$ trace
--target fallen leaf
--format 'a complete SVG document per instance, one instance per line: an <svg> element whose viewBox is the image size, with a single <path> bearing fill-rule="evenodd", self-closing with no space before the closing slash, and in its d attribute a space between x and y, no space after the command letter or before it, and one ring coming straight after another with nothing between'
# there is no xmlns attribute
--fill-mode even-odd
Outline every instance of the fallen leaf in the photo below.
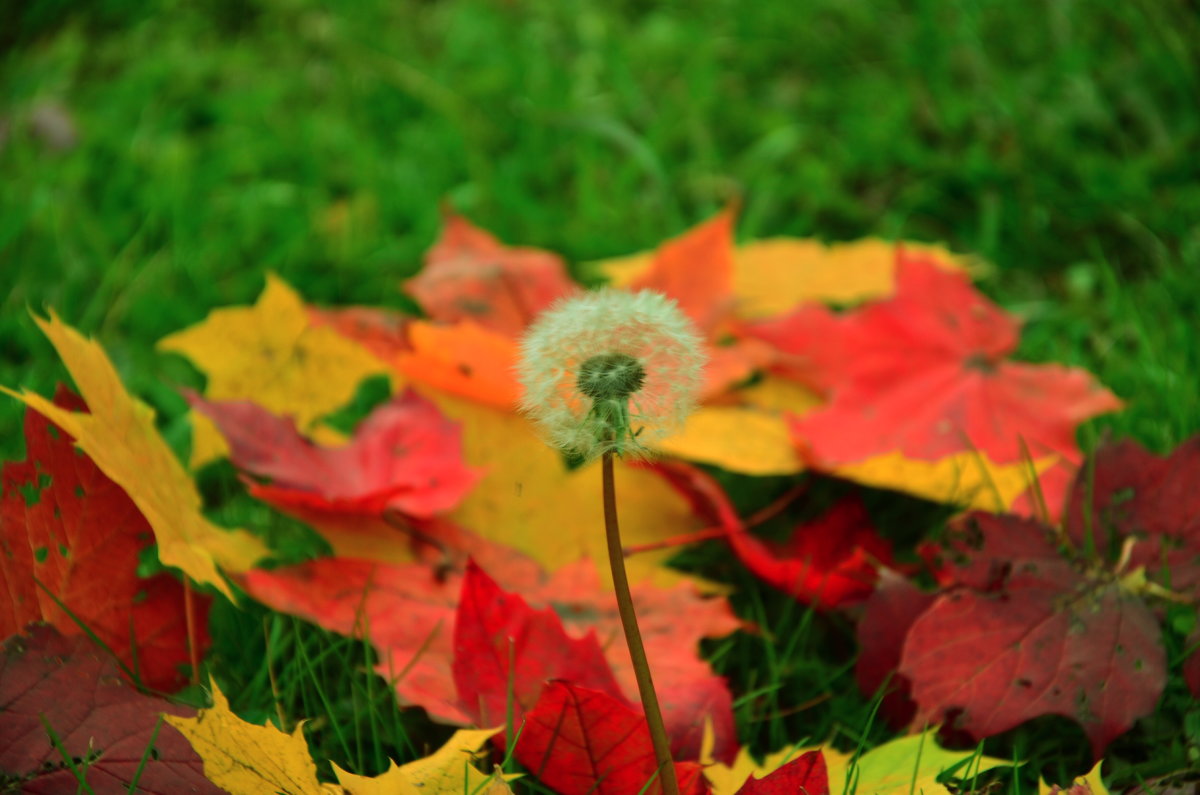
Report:
<svg viewBox="0 0 1200 795"><path fill-rule="evenodd" d="M268 553L264 543L242 530L225 530L209 522L201 512L201 500L194 483L158 433L153 410L128 394L101 346L62 323L52 312L48 320L34 319L54 345L92 413L73 412L54 405L51 401L30 392L17 393L5 388L0 390L17 397L67 432L105 475L124 489L154 530L160 559L165 565L178 567L197 582L212 586L232 600L233 595L217 569L233 572L246 571Z"/></svg>
<svg viewBox="0 0 1200 795"><path fill-rule="evenodd" d="M760 765L744 748L733 765L711 764L705 767L705 775L713 786L713 795L736 795L740 787L753 776L764 777L786 765L789 761L815 751L821 751L828 776L829 793L859 792L877 795L909 795L917 793L950 795L951 790L936 781L943 773L953 770L956 777L969 780L971 776L1011 763L1001 759L979 755L974 751L947 751L935 742L936 728L921 733L895 739L868 751L858 758L829 747L809 748L791 748L767 755Z"/></svg>
<svg viewBox="0 0 1200 795"><path fill-rule="evenodd" d="M291 416L302 431L310 432L315 421L351 401L360 382L371 375L387 374L386 367L364 347L349 340L328 326L311 323L308 310L299 295L276 275L268 274L265 289L254 306L216 309L203 322L161 339L157 348L186 356L207 378L206 397L211 400L252 400L273 413ZM203 422L193 424L193 468L227 452L211 425Z"/></svg>
<svg viewBox="0 0 1200 795"><path fill-rule="evenodd" d="M689 417L680 431L655 445L656 449L664 453L689 460L714 465L731 472L760 476L796 474L804 467L792 441L788 425L779 414L751 406L702 406Z"/></svg>
<svg viewBox="0 0 1200 795"><path fill-rule="evenodd" d="M812 521L797 525L785 541L773 542L741 529L729 533L728 541L738 557L757 577L801 601L823 608L831 608L862 600L873 591L878 566L892 564L891 545L875 529L860 498L851 497L834 504L825 514Z"/></svg>
<svg viewBox="0 0 1200 795"><path fill-rule="evenodd" d="M822 752L818 750L808 752L794 759L760 779L752 775L737 791L737 795L829 795L828 775Z"/></svg>
<svg viewBox="0 0 1200 795"><path fill-rule="evenodd" d="M706 723L714 728L713 757L726 761L733 758L739 748L729 688L724 678L714 674L709 663L700 656L700 643L702 639L722 637L742 627L725 598L705 598L693 583L679 583L667 589L643 583L632 586L633 603L675 759L698 759ZM631 704L640 701L636 678L621 624L615 595L607 586L608 573L600 577L592 560L582 560L556 571L544 584L526 588L524 592L531 604L551 606L575 638L595 631L625 697ZM589 687L584 681L571 680Z"/></svg>
<svg viewBox="0 0 1200 795"><path fill-rule="evenodd" d="M472 756L497 731L492 729L472 730L464 729L458 731L442 746L430 756L402 765L391 764L388 771L374 778L350 774L333 763L333 770L346 795L461 795L466 792L475 795L505 795L512 792L502 777L482 774L472 763Z"/></svg>
<svg viewBox="0 0 1200 795"><path fill-rule="evenodd" d="M118 675L115 663L83 636L67 638L48 625L33 625L28 634L9 637L0 653L0 780L24 793L54 795L83 788L71 766L80 772L95 795L125 795L136 784L136 791L164 795L181 791L218 794L221 790L203 777L201 760L178 732L169 725L160 725L165 712L169 721L191 714L185 708L139 693Z"/></svg>
<svg viewBox="0 0 1200 795"><path fill-rule="evenodd" d="M737 299L737 315L745 319L769 318L792 310L800 303L817 302L844 305L888 297L895 292L895 252L898 245L911 254L927 259L945 270L964 270L967 264L941 247L909 242L895 242L872 238L846 243L824 244L813 239L773 238L751 242L737 249L733 273L733 292Z"/></svg>
<svg viewBox="0 0 1200 795"><path fill-rule="evenodd" d="M462 427L464 457L468 465L486 474L450 518L483 537L514 548L551 572L582 558L604 561L607 557L601 496L600 462L568 470L557 452L543 443L526 418L442 393L420 390ZM616 466L616 490L623 542L630 547L701 528L685 500L651 472L624 465ZM628 561L630 582L649 581L664 588L687 578L661 565L673 552L665 549L638 555Z"/></svg>
<svg viewBox="0 0 1200 795"><path fill-rule="evenodd" d="M916 708L910 697L910 686L907 680L896 672L906 636L913 623L935 600L936 596L921 590L908 579L890 569L880 569L877 587L866 602L856 629L859 651L855 666L856 679L863 694L869 699L882 695L880 711L892 726L899 728L910 723Z"/></svg>
<svg viewBox="0 0 1200 795"><path fill-rule="evenodd" d="M461 215L446 213L441 237L429 251L422 271L407 283L407 290L433 320L449 323L470 320L482 327L509 337L518 337L535 316L555 301L578 289L570 279L562 259L551 252L532 248L505 246L489 233L473 225Z"/></svg>
<svg viewBox="0 0 1200 795"><path fill-rule="evenodd" d="M947 547L952 575L961 585L945 592L914 621L904 644L899 670L912 684L912 696L917 705L916 722L932 724L953 717L953 725L977 737L988 737L1040 715L1057 714L1080 723L1098 759L1109 742L1153 710L1166 682L1166 660L1156 619L1128 582L1113 571L1085 574L1079 563L1061 555L1048 527L1016 517L975 513L959 524Z"/></svg>
<svg viewBox="0 0 1200 795"><path fill-rule="evenodd" d="M1087 774L1075 778L1068 787L1061 787L1057 785L1049 785L1043 780L1039 781L1039 795L1058 795L1058 793L1066 793L1066 795L1109 795L1109 791L1103 782L1100 771L1101 762L1097 762Z"/></svg>
<svg viewBox="0 0 1200 795"><path fill-rule="evenodd" d="M392 361L395 368L409 380L508 411L514 410L519 400L520 390L516 377L517 344L513 339L477 325L471 321L462 321L453 325L437 325L414 320L408 327L409 351L400 354Z"/></svg>
<svg viewBox="0 0 1200 795"><path fill-rule="evenodd" d="M290 735L272 726L261 726L244 721L231 711L227 698L215 683L211 683L213 706L198 713L195 717L165 716L164 720L180 732L203 760L204 775L213 783L232 795L258 795L265 792L284 792L290 795L329 795L330 790L318 782L316 766L312 759L300 724Z"/></svg>
<svg viewBox="0 0 1200 795"><path fill-rule="evenodd" d="M388 510L423 519L455 508L479 477L463 465L459 427L445 419L431 402L410 390L377 407L359 424L350 443L336 447L321 447L300 435L291 419L278 417L249 401L209 402L190 394L191 406L215 421L230 446L232 463L269 483L251 482L249 492L286 512L293 507L338 514L379 515Z"/></svg>
<svg viewBox="0 0 1200 795"><path fill-rule="evenodd" d="M66 635L81 634L81 622L149 687L170 692L185 684L178 667L189 659L183 586L168 573L141 580L137 574L140 552L154 541L153 531L126 493L74 447L73 439L30 408L25 415L26 462L7 462L3 468L3 498L0 502L0 591L10 595L6 606L0 606L0 637L12 636L31 621L47 621ZM206 643L207 596L193 595L199 647ZM60 386L54 402L61 409L87 411L83 401Z"/></svg>
<svg viewBox="0 0 1200 795"><path fill-rule="evenodd" d="M420 563L394 565L346 558L328 558L270 571L254 570L244 575L240 582L251 596L275 610L306 619L329 630L351 637L370 639L378 654L377 672L394 687L400 705L421 705L434 720L461 725L470 724L470 716L462 709L450 670L452 662L455 616L461 582Z"/></svg>
<svg viewBox="0 0 1200 795"><path fill-rule="evenodd" d="M407 335L407 327L410 319L394 311L372 307L359 306L324 308L308 306L309 323L315 327L328 326L349 340L358 344L382 361L390 362L399 354L410 350Z"/></svg>
<svg viewBox="0 0 1200 795"><path fill-rule="evenodd" d="M1126 571L1144 567L1146 575L1165 588L1191 595L1200 594L1200 491L1195 487L1200 470L1200 436L1179 445L1169 456L1155 456L1130 439L1099 446L1089 463L1080 469L1071 490L1065 514L1065 526L1072 541L1081 549L1096 548L1103 559L1114 562L1127 552L1122 548L1128 544Z"/></svg>
<svg viewBox="0 0 1200 795"><path fill-rule="evenodd" d="M1120 402L1086 373L1057 366L1012 363L1003 358L1017 346L1017 322L974 290L967 276L946 271L900 251L897 268L897 295L836 317L823 329L806 328L786 342L787 352L797 354L831 345L839 354L832 377L816 379L830 391L830 404L793 420L792 427L810 462L830 469L896 452L907 458L934 461L962 452L980 452L997 465L1022 462L1030 452L1036 460L1053 454L1073 461L1079 459L1074 434L1080 421L1120 407Z"/></svg>
<svg viewBox="0 0 1200 795"><path fill-rule="evenodd" d="M557 679L602 692L626 704L593 630L576 639L568 637L558 616L550 609L532 610L521 596L505 592L472 561L468 563L454 626L453 678L464 708L477 725L521 726L527 712L537 702L547 681Z"/></svg>
<svg viewBox="0 0 1200 795"><path fill-rule="evenodd" d="M548 685L532 710L527 713L525 726L516 745L515 757L537 779L561 795L662 795L662 786L655 777L657 766L645 718L628 705L606 693L578 687L566 682L553 682ZM686 795L703 795L707 790L697 762L675 763L681 794Z"/></svg>

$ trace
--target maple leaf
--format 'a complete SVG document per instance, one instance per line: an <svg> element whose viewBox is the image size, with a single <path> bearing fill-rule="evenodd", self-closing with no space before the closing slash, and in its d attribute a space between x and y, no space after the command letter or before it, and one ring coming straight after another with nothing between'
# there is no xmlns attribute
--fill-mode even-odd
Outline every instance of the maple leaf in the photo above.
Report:
<svg viewBox="0 0 1200 795"><path fill-rule="evenodd" d="M924 592L903 576L884 567L880 572L876 588L864 605L862 615L856 629L859 651L855 666L856 679L863 694L871 698L887 683L880 710L893 726L902 727L910 722L915 710L907 680L896 674L906 636L913 623L935 600L935 595Z"/></svg>
<svg viewBox="0 0 1200 795"><path fill-rule="evenodd" d="M408 351L398 354L391 362L398 372L411 381L427 385L454 395L458 395L511 412L518 403L520 391L516 376L517 343L514 339L478 325L471 321L462 321L449 326L413 321L408 326Z"/></svg>
<svg viewBox="0 0 1200 795"><path fill-rule="evenodd" d="M28 634L9 637L0 653L0 779L20 786L22 792L49 795L81 789L78 771L92 793L108 795L133 791L164 794L177 792L218 793L222 791L204 778L201 761L181 735L169 725L160 725L160 715L185 716L189 710L137 692L118 675L114 662L83 636L66 638L49 625L33 625Z"/></svg>
<svg viewBox="0 0 1200 795"><path fill-rule="evenodd" d="M299 724L290 735L272 726L261 726L241 720L231 709L226 697L215 683L210 684L214 706L199 712L195 717L167 715L164 720L183 735L203 761L204 775L223 790L234 795L254 795L265 792L285 792L291 795L329 795L329 791L318 782L316 768Z"/></svg>
<svg viewBox="0 0 1200 795"><path fill-rule="evenodd" d="M183 587L173 576L164 573L144 580L137 576L140 552L153 542L153 531L126 493L99 470L90 458L77 452L71 438L30 408L25 415L26 462L7 462L2 469L3 497L0 501L0 590L9 594L8 611L0 606L0 637L10 636L32 621L45 620L67 635L80 634L79 620L151 688L171 691L184 683L177 666L189 659ZM209 598L197 594L194 599L199 631L196 642L203 646ZM60 386L54 404L64 409L87 411L83 401Z"/></svg>
<svg viewBox="0 0 1200 795"><path fill-rule="evenodd" d="M626 795L643 792L647 795L661 795L662 788L655 776L657 767L648 729L643 715L623 701L605 693L557 681L548 684L535 705L526 715L526 722L515 748L515 758L540 781L562 795ZM676 762L680 791L685 795L703 795L707 789L698 764L693 762Z"/></svg>
<svg viewBox="0 0 1200 795"><path fill-rule="evenodd" d="M533 707L549 679L562 679L584 687L603 692L626 704L593 630L576 640L568 637L558 616L550 608L535 612L520 596L502 591L472 560L467 567L454 628L453 676L461 701L477 725L505 725L511 708L511 726L521 726L526 710Z"/></svg>
<svg viewBox="0 0 1200 795"><path fill-rule="evenodd" d="M232 600L232 594L217 568L233 572L245 571L268 552L263 542L242 530L224 530L209 522L201 512L201 498L188 474L157 432L153 410L128 394L101 346L64 324L52 312L48 320L34 319L58 351L92 413L72 412L30 392L17 393L0 386L0 390L17 397L68 433L106 476L124 489L154 530L161 562L179 568L197 582L211 585Z"/></svg>
<svg viewBox="0 0 1200 795"><path fill-rule="evenodd" d="M1200 594L1200 494L1195 485L1200 466L1200 436L1180 444L1169 456L1155 456L1131 439L1099 446L1088 465L1080 469L1072 488L1065 512L1065 528L1078 549L1095 548L1101 557L1114 562L1124 555L1126 571L1144 567L1146 575L1162 586L1181 593Z"/></svg>
<svg viewBox="0 0 1200 795"><path fill-rule="evenodd" d="M410 390L377 407L357 428L350 443L337 447L321 447L300 435L291 418L280 418L249 401L210 402L189 394L190 405L215 421L230 446L233 464L257 476L270 479L269 484L251 482L250 493L286 511L297 508L336 513L378 515L390 509L412 517L427 518L455 507L479 477L462 464L460 432L457 426L443 417L432 403Z"/></svg>
<svg viewBox="0 0 1200 795"><path fill-rule="evenodd" d="M328 326L347 339L357 343L385 363L392 360L398 355L411 349L407 337L407 327L410 319L394 311L372 307L360 306L325 308L308 306L308 321L315 327Z"/></svg>
<svg viewBox="0 0 1200 795"><path fill-rule="evenodd" d="M959 524L948 545L953 576L960 585L941 594L913 623L903 647L899 670L911 683L917 722L932 723L951 717L955 726L979 738L997 734L1039 715L1056 714L1075 720L1084 728L1097 758L1112 739L1129 728L1136 719L1152 711L1166 682L1165 654L1155 616L1118 573L1088 569L1061 554L1047 527L1012 516L997 517L976 513Z"/></svg>
<svg viewBox="0 0 1200 795"><path fill-rule="evenodd" d="M317 420L351 401L360 382L371 375L386 374L387 368L364 347L348 339L326 325L314 324L300 296L279 277L268 273L265 288L254 306L216 309L203 322L161 339L157 348L183 355L207 376L206 397L211 400L252 400L272 412L292 416L302 431L309 432ZM219 436L211 425L201 422L194 423L192 467L198 466L226 453Z"/></svg>
<svg viewBox="0 0 1200 795"><path fill-rule="evenodd" d="M897 252L897 290L895 296L838 316L812 306L775 321L752 326L749 332L769 340L786 353L808 364L808 383L831 396L828 406L794 419L792 427L811 464L830 469L890 452L930 462L965 451L978 451L997 464L1020 462L1030 452L1036 460L1052 454L1073 462L1079 459L1074 437L1076 425L1092 416L1119 408L1120 402L1085 372L1054 365L1028 365L1004 360L1018 344L1018 323L973 289L968 276L944 270L899 248ZM1049 505L1059 505L1061 495L1045 495Z"/></svg>
<svg viewBox="0 0 1200 795"><path fill-rule="evenodd" d="M369 639L380 656L375 670L394 686L400 705L421 705L434 720L462 725L472 722L461 706L450 671L453 658L454 623L461 582L420 563L392 564L342 558L327 558L270 571L256 570L244 574L240 582L251 596L275 610L294 615L342 635Z"/></svg>
<svg viewBox="0 0 1200 795"><path fill-rule="evenodd" d="M864 599L872 591L878 566L891 564L891 545L875 529L860 498L849 497L833 505L826 513L814 520L797 525L787 539L781 542L773 542L744 531L729 533L728 540L740 560L760 579L804 602L828 609Z"/></svg>
<svg viewBox="0 0 1200 795"><path fill-rule="evenodd" d="M808 752L794 759L761 778L752 775L737 791L737 795L826 795L830 792L827 771L822 752L818 750Z"/></svg>
<svg viewBox="0 0 1200 795"><path fill-rule="evenodd" d="M349 795L461 795L465 792L474 795L511 795L511 791L504 779L496 775L487 776L470 763L471 756L497 731L492 729L472 730L464 729L458 731L440 748L429 756L403 765L390 764L388 771L373 778L349 774L333 763L334 772L339 782Z"/></svg>
<svg viewBox="0 0 1200 795"><path fill-rule="evenodd" d="M763 580L801 600L824 607L833 607L865 597L872 590L877 566L891 561L890 544L874 530L861 503L850 499L836 505L825 515L812 523L798 525L785 543L771 542L753 535L739 516L719 483L700 469L681 462L658 462L652 468L689 500L696 512L714 526L724 530L724 537L743 564Z"/></svg>
<svg viewBox="0 0 1200 795"><path fill-rule="evenodd" d="M857 756L826 746L815 748L787 748L768 755L758 763L745 748L732 765L714 763L706 765L704 772L713 787L713 795L735 795L752 776L765 777L796 759L817 751L821 752L828 777L828 791L832 793L859 792L875 795L911 795L916 792L931 795L950 795L951 790L937 780L944 774L953 770L957 778L967 780L984 771L1011 764L1002 759L978 755L975 750L951 751L942 748L935 743L936 728L921 733L895 739Z"/></svg>
<svg viewBox="0 0 1200 795"><path fill-rule="evenodd" d="M561 258L550 252L532 248L505 246L489 233L473 225L465 217L452 213L445 213L441 237L426 255L425 265L421 272L407 283L407 291L416 298L428 315L437 321L453 323L469 319L482 327L512 337L518 337L535 316L555 301L578 289L570 279Z"/></svg>

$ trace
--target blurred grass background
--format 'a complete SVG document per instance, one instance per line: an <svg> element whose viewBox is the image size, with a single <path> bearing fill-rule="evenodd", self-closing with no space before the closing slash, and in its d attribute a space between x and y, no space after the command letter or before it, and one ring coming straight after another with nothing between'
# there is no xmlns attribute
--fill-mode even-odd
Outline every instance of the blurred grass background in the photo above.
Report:
<svg viewBox="0 0 1200 795"><path fill-rule="evenodd" d="M1195 318L1200 297L1200 16L1195 0L899 2L584 2L580 0L365 0L332 8L305 0L91 0L6 3L0 13L0 383L49 390L62 371L24 309L54 308L68 321L100 337L135 389L172 415L180 408L170 383L189 377L152 352L153 341L201 318L214 306L252 301L268 268L279 272L314 302L404 305L397 283L414 270L437 232L439 203L448 202L511 242L545 246L580 261L647 248L740 198L742 238L787 234L842 240L872 235L940 242L996 263L985 289L1030 320L1022 355L1087 365L1132 403L1130 413L1102 421L1163 449L1197 426ZM0 403L1 453L19 452L19 405Z"/></svg>
<svg viewBox="0 0 1200 795"><path fill-rule="evenodd" d="M26 311L53 308L68 322L100 338L133 390L160 409L168 439L185 443L177 385L196 381L186 364L154 352L153 342L223 305L252 302L273 269L314 302L412 307L397 289L438 233L440 204L448 202L509 242L547 247L579 262L646 249L739 199L741 238L790 234L844 241L870 235L938 242L994 263L983 289L1028 320L1021 356L1088 366L1129 403L1129 409L1085 427L1085 447L1102 432L1131 433L1161 452L1200 428L1196 326L1200 304L1200 4L1193 0L962 0L813 0L809 2L506 0L361 0L334 8L308 0L48 0L0 4L0 384L48 392L66 375ZM243 712L263 718L275 709L262 659L274 657L295 715L329 714L309 728L317 752L370 770L411 749L406 721L371 677L364 648L257 608L216 607L213 658ZM739 590L787 652L762 663L771 643L742 634L709 648L720 669L739 682L739 725L760 750L811 735L866 733L871 704L857 695L845 664L849 631L745 580ZM1200 750L1200 710L1174 679L1161 709L1112 750L1128 782L1195 763ZM1030 761L1026 771L1086 769L1079 727L1049 718L1011 734L1001 751ZM0 399L0 455L20 455L20 404ZM341 720L374 748L353 753L327 735ZM928 520L892 507L898 526L926 528Z"/></svg>

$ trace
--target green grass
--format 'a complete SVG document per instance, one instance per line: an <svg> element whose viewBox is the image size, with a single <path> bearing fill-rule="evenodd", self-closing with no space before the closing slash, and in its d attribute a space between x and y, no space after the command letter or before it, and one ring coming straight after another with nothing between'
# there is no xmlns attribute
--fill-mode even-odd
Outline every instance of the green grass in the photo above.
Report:
<svg viewBox="0 0 1200 795"><path fill-rule="evenodd" d="M1200 312L1200 104L1200 16L1187 0L955 3L843 0L678 3L464 0L353 3L335 12L307 0L95 2L11 4L0 12L0 111L9 129L0 146L0 384L49 391L65 374L25 311L53 308L72 324L100 337L132 389L160 409L168 440L186 444L178 385L199 385L195 374L177 359L156 354L152 343L222 305L252 302L268 269L280 273L313 302L413 307L398 289L437 233L440 203L448 202L509 241L549 247L578 262L646 248L738 199L742 238L788 234L843 240L873 235L942 242L995 264L983 288L1028 320L1021 356L1089 367L1128 402L1128 409L1084 428L1085 447L1107 433L1130 434L1162 452L1200 428L1194 319ZM383 699L362 646L273 615L221 608L214 615L212 668L244 714L262 718L279 713L263 661L269 636L285 718L310 717L317 753L368 772L423 751L431 727ZM742 737L761 750L832 733L853 747L871 710L844 667L849 625L813 614L742 579L744 607L766 628L709 649L738 687ZM1127 782L1197 763L1200 713L1174 681L1158 714L1114 746L1115 769ZM1042 720L990 743L987 753L1031 759L1026 769L1065 772L1083 765L1070 729ZM31 122L36 106L61 101L78 125L78 146L59 153L39 138ZM0 401L0 454L20 456L20 405ZM228 473L206 473L206 496L243 518L255 508L228 504ZM875 510L880 521L922 513L907 502Z"/></svg>

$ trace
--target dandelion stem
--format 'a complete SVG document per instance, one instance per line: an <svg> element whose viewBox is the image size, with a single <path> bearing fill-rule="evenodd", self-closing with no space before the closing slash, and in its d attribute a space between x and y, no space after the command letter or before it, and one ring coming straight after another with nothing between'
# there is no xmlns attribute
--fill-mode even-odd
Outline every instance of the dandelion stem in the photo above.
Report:
<svg viewBox="0 0 1200 795"><path fill-rule="evenodd" d="M679 787L662 716L636 617L626 571L616 508L613 457L613 452L604 452L602 462L603 500L608 551L619 612L636 677L653 746L664 795L679 795Z"/></svg>

